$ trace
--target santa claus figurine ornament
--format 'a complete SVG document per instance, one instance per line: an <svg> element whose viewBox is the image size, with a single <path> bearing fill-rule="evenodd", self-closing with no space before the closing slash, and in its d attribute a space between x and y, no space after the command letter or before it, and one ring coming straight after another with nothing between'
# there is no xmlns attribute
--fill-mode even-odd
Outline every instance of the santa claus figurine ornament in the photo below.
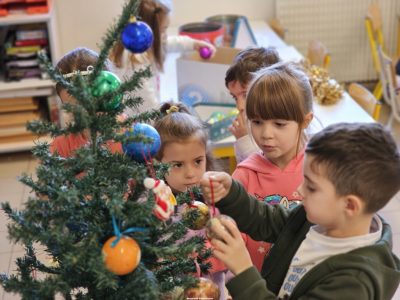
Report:
<svg viewBox="0 0 400 300"><path fill-rule="evenodd" d="M152 189L155 196L155 205L153 211L156 217L163 221L167 221L174 212L174 206L178 204L169 186L162 180L150 178L145 178L144 182L144 186L148 189Z"/></svg>

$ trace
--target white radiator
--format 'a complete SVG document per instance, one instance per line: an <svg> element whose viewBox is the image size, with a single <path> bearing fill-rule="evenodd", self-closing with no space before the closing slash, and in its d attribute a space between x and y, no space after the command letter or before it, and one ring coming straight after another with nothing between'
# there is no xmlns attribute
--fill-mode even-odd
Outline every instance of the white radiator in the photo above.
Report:
<svg viewBox="0 0 400 300"><path fill-rule="evenodd" d="M276 0L276 16L287 30L285 39L287 43L295 46L305 56L307 52L308 42L313 39L320 40L327 48L331 55L330 74L340 82L359 81L377 79L378 77L374 68L368 39L364 21L368 6L373 1L367 0ZM396 50L397 36L397 19L400 14L400 0L379 0L378 3L382 13L384 41L388 55L394 55Z"/></svg>

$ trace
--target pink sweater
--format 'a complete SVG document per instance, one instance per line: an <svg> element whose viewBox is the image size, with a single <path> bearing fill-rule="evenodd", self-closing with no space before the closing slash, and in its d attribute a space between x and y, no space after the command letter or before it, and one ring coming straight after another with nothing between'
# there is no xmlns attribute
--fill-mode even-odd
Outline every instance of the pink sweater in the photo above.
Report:
<svg viewBox="0 0 400 300"><path fill-rule="evenodd" d="M238 165L232 176L235 179L241 182L248 192L260 200L270 204L274 204L281 203L288 206L293 201L301 201L301 196L297 193L297 189L303 180L303 165L304 153L302 150L283 170L264 158L263 153L254 153ZM252 259L253 263L260 272L265 255L267 254L271 245L268 243L255 241L248 236L246 245Z"/></svg>

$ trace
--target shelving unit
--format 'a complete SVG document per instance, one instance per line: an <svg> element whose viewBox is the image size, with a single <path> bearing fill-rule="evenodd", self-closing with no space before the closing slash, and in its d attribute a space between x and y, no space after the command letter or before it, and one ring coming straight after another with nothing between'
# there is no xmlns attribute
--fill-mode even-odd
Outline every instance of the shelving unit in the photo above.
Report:
<svg viewBox="0 0 400 300"><path fill-rule="evenodd" d="M35 78L25 79L18 81L13 81L5 82L0 73L0 99L8 98L31 97L40 97L41 101L46 101L45 105L48 115L51 115L51 107L50 103L55 103L56 98L54 84L51 80ZM5 17L0 17L0 30L10 26L34 24L43 24L47 30L48 45L49 49L49 54L53 62L57 60L60 57L57 36L55 10L53 5L53 1L49 0L49 12L42 14L10 14ZM0 142L0 153L23 151L29 150L35 145L35 141L28 137L24 138L15 138L5 142ZM49 138L43 137L44 139L49 140Z"/></svg>

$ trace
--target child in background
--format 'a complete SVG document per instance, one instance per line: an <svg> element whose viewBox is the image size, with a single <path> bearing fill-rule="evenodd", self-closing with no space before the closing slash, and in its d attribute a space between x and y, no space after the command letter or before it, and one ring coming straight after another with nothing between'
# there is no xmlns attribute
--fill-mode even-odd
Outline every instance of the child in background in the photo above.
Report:
<svg viewBox="0 0 400 300"><path fill-rule="evenodd" d="M249 87L246 102L246 114L250 124L250 129L252 137L261 151L250 155L247 159L238 165L232 176L235 179L241 182L247 191L261 201L271 204L281 203L289 206L291 202L301 200L301 196L296 192L303 179L302 171L304 155L304 148L306 139L304 131L308 126L313 118L312 107L312 90L307 76L293 64L279 63L258 71ZM263 242L257 242L248 237L247 246L254 264L260 271L265 255L269 252L270 244Z"/></svg>
<svg viewBox="0 0 400 300"><path fill-rule="evenodd" d="M87 48L81 47L73 50L64 55L57 63L56 68L63 75L65 79L70 79L79 72L81 76L86 76L90 74L90 68L94 66L98 58L98 54L94 51ZM74 151L84 146L88 145L90 136L89 132L87 130L77 134L62 135L55 138L50 145L50 152L52 153L56 152L63 157L68 157L72 156ZM56 91L58 95L63 103L77 104L77 100L73 97L62 87L60 83L56 83ZM122 153L122 147L120 143L109 141L106 146L113 152ZM67 124L73 122L72 114L65 114L65 123ZM110 71L112 65L106 60L102 70Z"/></svg>
<svg viewBox="0 0 400 300"><path fill-rule="evenodd" d="M236 102L236 106L239 111L239 115L229 128L229 129L236 139L234 144L235 154L237 162L241 162L251 154L260 149L255 144L248 133L247 119L245 114L246 96L249 84L252 78L253 73L260 69L276 63L280 61L279 55L275 48L270 47L266 48L260 47L258 48L250 48L240 51L236 56L232 64L226 72L225 80L225 84L232 96Z"/></svg>
<svg viewBox="0 0 400 300"><path fill-rule="evenodd" d="M164 163L167 163L171 165L169 172L165 177L165 181L170 187L174 194L185 192L191 187L198 186L203 175L207 171L215 169L214 160L208 147L208 134L201 120L190 114L189 110L182 104L166 102L162 105L160 111L166 115L155 122L154 126L160 135L161 139L161 147L155 158ZM210 262L212 266L207 277L213 281L220 287L221 299L225 300L226 296L224 295L225 285L225 275L226 267L217 259L211 257ZM198 235L205 236L204 230L199 230L195 231L189 230L188 236ZM211 247L208 241L206 241L206 246Z"/></svg>
<svg viewBox="0 0 400 300"><path fill-rule="evenodd" d="M400 261L392 252L392 234L390 226L376 214L400 190L400 154L391 135L380 123L359 124L343 123L329 126L313 136L306 146L304 168L304 183L300 186L299 191L303 198L302 204L291 210L285 209L281 206L269 206L248 195L241 185L232 179L228 174L212 172L206 173L201 182L204 198L211 199L210 178L213 185L213 196L221 212L234 218L240 230L247 233L257 240L264 240L274 244L260 274L254 267L237 228L228 221L221 221L227 230L223 230L219 225L213 224L212 229L221 239L211 241L215 248L214 255L225 263L236 276L226 285L234 299L336 299L349 300L355 298L389 300L395 293L400 281Z"/></svg>
<svg viewBox="0 0 400 300"><path fill-rule="evenodd" d="M166 54L166 52L189 51L198 50L202 47L208 47L214 53L216 50L214 46L204 41L196 40L186 36L167 36L167 31L170 21L169 14L171 10L170 6L167 1L151 0L141 0L138 10L138 19L148 24L151 28L153 32L153 44L147 51L141 54L134 54L125 49L121 41L117 42L111 51L110 57L117 68L117 75L123 80L131 77L136 70L144 69L150 66L153 74L151 78L142 80L142 90L135 92L135 96L140 96L143 100L143 104L137 109L126 108L125 114L132 115L136 113L158 108L160 106L159 83L159 72L162 72Z"/></svg>

